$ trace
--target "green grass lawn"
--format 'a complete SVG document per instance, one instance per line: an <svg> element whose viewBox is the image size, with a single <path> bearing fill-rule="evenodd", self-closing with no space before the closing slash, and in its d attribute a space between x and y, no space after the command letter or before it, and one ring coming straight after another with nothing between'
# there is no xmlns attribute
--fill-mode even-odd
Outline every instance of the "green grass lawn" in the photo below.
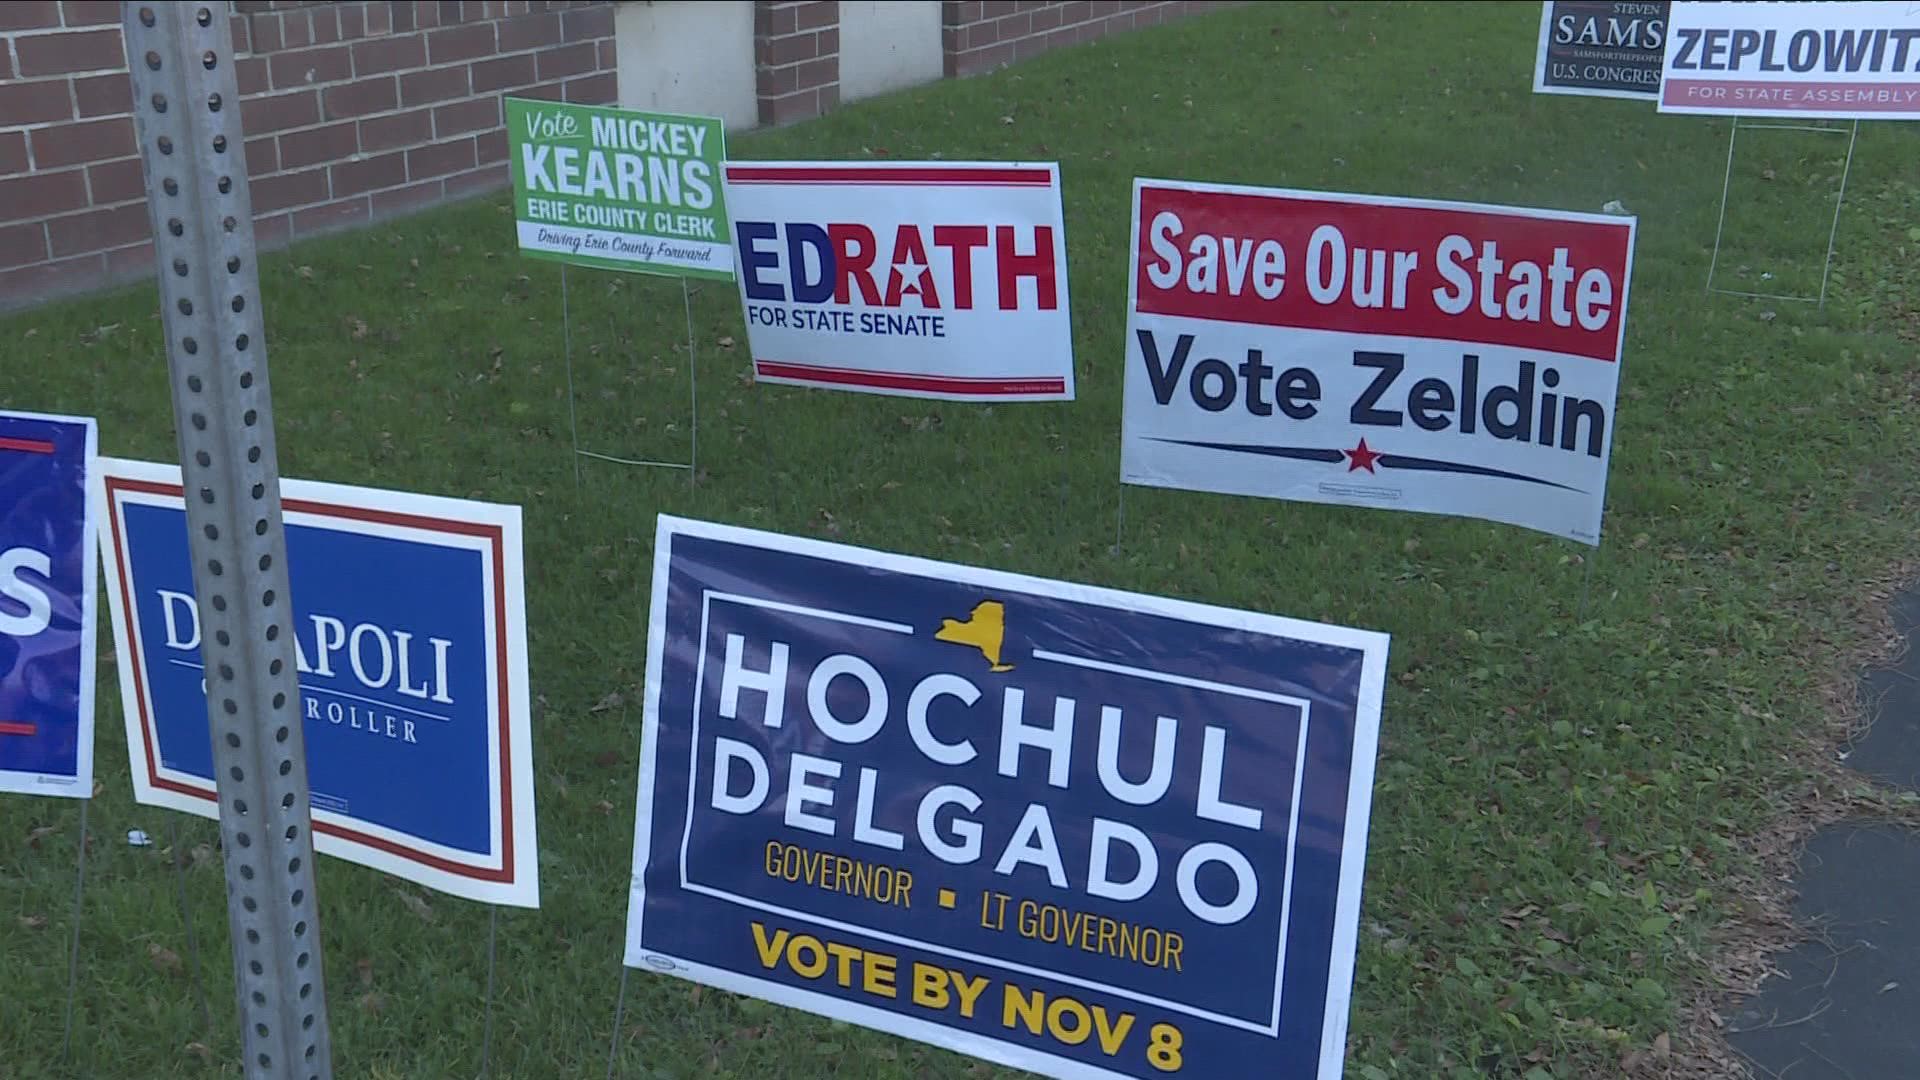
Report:
<svg viewBox="0 0 1920 1080"><path fill-rule="evenodd" d="M517 503L524 507L544 908L500 914L494 1076L601 1076L608 1053L624 930L654 514L668 512L1385 631L1393 635L1351 1027L1350 1074L1368 1078L1620 1076L1627 1055L1693 1046L1681 1017L1710 981L1722 939L1750 913L1751 842L1799 806L1835 717L1826 705L1875 631L1858 622L1860 583L1919 555L1920 129L1862 125L1825 308L1709 295L1704 291L1725 165L1726 120L1658 115L1650 103L1530 95L1534 5L1256 5L1057 54L998 75L907 92L795 128L732 139L735 158L1056 159L1063 164L1081 400L1069 405L970 406L752 386L736 292L709 284L694 291L700 476L583 461L577 490L565 390L558 267L517 256L504 196L294 248L261 266L284 475ZM1472 521L1141 489L1127 491L1125 542L1114 548L1129 182L1139 175L1595 210L1621 199L1641 221L1603 549ZM0 812L0 1078L238 1075L222 879L212 823L133 804L113 664L103 661L75 1061L59 1061L77 809L67 801L7 797ZM487 911L327 858L317 868L337 1075L376 1078L473 1076L482 1033ZM632 974L617 1075L650 1078L979 1077L1011 1075L932 1049L642 972ZM148 285L0 320L0 405L98 416L102 452L161 461L176 455L154 290ZM691 428L681 286L672 280L573 271L569 291L582 445L621 457L685 457ZM1845 138L1743 133L1718 285L1818 272ZM174 828L194 862L185 876L214 1027L200 1020L167 846ZM160 843L127 847L131 827Z"/></svg>

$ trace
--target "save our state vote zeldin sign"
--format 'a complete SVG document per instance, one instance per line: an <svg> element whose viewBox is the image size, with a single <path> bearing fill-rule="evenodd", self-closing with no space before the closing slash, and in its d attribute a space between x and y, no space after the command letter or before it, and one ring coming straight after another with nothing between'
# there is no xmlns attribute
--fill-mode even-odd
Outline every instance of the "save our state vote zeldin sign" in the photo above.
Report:
<svg viewBox="0 0 1920 1080"><path fill-rule="evenodd" d="M607 269L726 280L733 278L733 253L721 171L725 156L723 124L719 119L510 98L504 100L519 249L529 256Z"/></svg>
<svg viewBox="0 0 1920 1080"><path fill-rule="evenodd" d="M92 796L96 643L96 517L88 498L87 483L96 461L97 430L93 419L8 411L0 413L0 791L85 798Z"/></svg>
<svg viewBox="0 0 1920 1080"><path fill-rule="evenodd" d="M287 479L281 483L290 595L286 626L293 639L299 683L298 723L275 735L304 741L316 850L454 895L510 906L539 907L519 507ZM179 467L102 458L92 490L103 521L102 538L135 797L138 802L218 818L200 620Z"/></svg>
<svg viewBox="0 0 1920 1080"><path fill-rule="evenodd" d="M1598 545L1611 449L1636 223L1629 217L1450 202L1140 179L1135 182L1122 432L1122 481L1130 484L1477 517Z"/></svg>
<svg viewBox="0 0 1920 1080"><path fill-rule="evenodd" d="M626 963L918 1039L1057 1078L1244 1077L1274 1074L1332 1080L1342 1065L1387 645L1385 635L663 516L657 530Z"/></svg>

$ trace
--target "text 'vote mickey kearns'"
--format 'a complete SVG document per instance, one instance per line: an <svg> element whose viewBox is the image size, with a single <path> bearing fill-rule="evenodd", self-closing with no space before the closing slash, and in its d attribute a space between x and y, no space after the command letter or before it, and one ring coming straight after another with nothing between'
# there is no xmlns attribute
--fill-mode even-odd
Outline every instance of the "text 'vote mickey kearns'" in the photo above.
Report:
<svg viewBox="0 0 1920 1080"><path fill-rule="evenodd" d="M991 839L995 874L1009 876L1024 865L1042 870L1056 889L1073 887L1047 803L1030 802L1007 837L989 837L977 816L984 802L976 791L957 782L932 786L920 797L909 830L906 822L875 822L876 807L900 802L881 796L882 770L859 767L850 834L852 842L892 851L904 851L909 833L929 855L951 865L981 862ZM955 673L935 672L917 680L906 693L904 711L895 712L897 695L871 662L842 652L822 659L805 677L805 718L827 740L850 747L871 741L891 722L904 722L913 746L927 762L944 767L968 766L982 753L970 737L948 738L935 731L928 714L944 698L942 726L952 733L954 711L971 712L985 695L979 685ZM1168 858L1173 873L1166 875L1156 838L1125 822L1094 815L1082 881L1088 895L1122 903L1145 899L1168 876L1181 903L1194 917L1219 926L1236 924L1253 912L1261 885L1249 858L1230 843L1203 840ZM1122 708L1103 704L1099 709L1096 781L1109 797L1131 807L1155 807L1173 790L1176 769L1198 773L1180 789L1194 791L1194 818L1258 834L1264 822L1261 809L1231 801L1222 790L1228 731L1205 725L1198 763L1176 759L1177 719L1162 715L1154 719L1150 770L1144 779L1128 779L1119 768ZM1030 777L1032 763L1044 762L1044 785L1062 791L1091 779L1070 770L1079 704L1070 697L1054 696L1047 724L1029 721L1027 693L1017 685L999 688L997 775L1018 780ZM742 693L752 693L763 703L759 722L770 729L788 724L789 645L771 641L764 671L746 665L744 637L728 633L717 709L722 720L742 721ZM722 735L713 739L714 771L708 797L713 809L736 815L755 814L768 804L773 778L765 754L748 742ZM790 828L837 837L843 824L833 810L842 762L795 751L788 762L782 821ZM828 698L830 684L844 676L862 684L868 703L859 716L838 716ZM1130 875L1116 871L1115 846L1127 848L1136 862ZM1226 869L1211 871L1204 889L1198 879L1210 866Z"/></svg>

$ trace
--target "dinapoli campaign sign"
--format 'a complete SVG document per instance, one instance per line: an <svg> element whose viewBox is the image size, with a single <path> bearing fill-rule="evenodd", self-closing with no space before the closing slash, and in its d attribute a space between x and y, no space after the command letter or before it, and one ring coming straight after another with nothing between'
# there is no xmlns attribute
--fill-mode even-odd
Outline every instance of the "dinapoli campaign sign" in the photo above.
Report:
<svg viewBox="0 0 1920 1080"><path fill-rule="evenodd" d="M1122 481L1142 485L1468 516L1514 524L1594 544L1599 542L1630 277L1635 219L1487 205L1136 179L1122 434Z"/></svg>
<svg viewBox="0 0 1920 1080"><path fill-rule="evenodd" d="M657 533L626 963L911 1037L1053 1077L1246 1077L1286 1061L1289 1075L1332 1080L1342 1065L1387 646L1385 635L662 516Z"/></svg>
<svg viewBox="0 0 1920 1080"><path fill-rule="evenodd" d="M291 608L287 623L296 647L300 722L276 734L305 741L315 849L454 895L510 906L539 907L519 507L286 479L281 483ZM94 493L104 510L103 545L136 801L218 818L199 614L179 468L102 458Z"/></svg>

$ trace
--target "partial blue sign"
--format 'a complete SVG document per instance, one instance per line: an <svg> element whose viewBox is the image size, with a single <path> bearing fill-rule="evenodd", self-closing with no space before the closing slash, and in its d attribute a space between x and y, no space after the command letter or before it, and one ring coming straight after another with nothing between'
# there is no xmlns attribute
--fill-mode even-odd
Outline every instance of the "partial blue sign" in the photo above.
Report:
<svg viewBox="0 0 1920 1080"><path fill-rule="evenodd" d="M1040 579L662 516L656 544L643 744L625 962L903 1035L1054 1077L1243 1077L1266 1075L1337 1078L1342 1064L1387 639L1375 633Z"/></svg>
<svg viewBox="0 0 1920 1080"><path fill-rule="evenodd" d="M97 431L94 419L0 411L0 791L85 798L91 796L96 648L96 519L90 511L87 483L95 462Z"/></svg>
<svg viewBox="0 0 1920 1080"><path fill-rule="evenodd" d="M537 908L538 895L518 507L289 480L282 482L291 612L316 849L453 894L493 903ZM202 637L178 467L102 459L100 489L110 531L106 551L136 800L218 818L206 695Z"/></svg>

